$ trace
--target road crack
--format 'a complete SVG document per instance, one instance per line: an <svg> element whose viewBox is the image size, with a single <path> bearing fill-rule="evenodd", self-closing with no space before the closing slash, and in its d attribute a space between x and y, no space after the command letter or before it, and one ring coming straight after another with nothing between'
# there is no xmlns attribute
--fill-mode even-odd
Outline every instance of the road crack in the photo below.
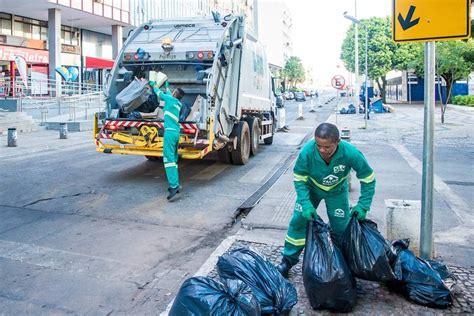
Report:
<svg viewBox="0 0 474 316"><path fill-rule="evenodd" d="M81 196L81 195L96 194L95 191L92 190L92 191L76 193L77 194L66 195L58 197L52 197L39 199L32 202L28 204L22 206L24 209L24 207L28 207L42 202L65 198Z"/></svg>

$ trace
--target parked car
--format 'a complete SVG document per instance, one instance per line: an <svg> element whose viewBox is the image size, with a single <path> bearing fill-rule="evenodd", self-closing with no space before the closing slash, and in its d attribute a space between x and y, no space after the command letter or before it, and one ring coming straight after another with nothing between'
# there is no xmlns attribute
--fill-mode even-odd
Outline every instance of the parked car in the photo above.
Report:
<svg viewBox="0 0 474 316"><path fill-rule="evenodd" d="M300 91L301 92L295 92L294 98L295 96L295 101L306 101L306 98L305 93Z"/></svg>
<svg viewBox="0 0 474 316"><path fill-rule="evenodd" d="M293 100L295 97L294 93L290 91L289 93L288 91L288 100Z"/></svg>
<svg viewBox="0 0 474 316"><path fill-rule="evenodd" d="M312 97L311 91L307 90L305 90L304 93L305 96L308 97Z"/></svg>

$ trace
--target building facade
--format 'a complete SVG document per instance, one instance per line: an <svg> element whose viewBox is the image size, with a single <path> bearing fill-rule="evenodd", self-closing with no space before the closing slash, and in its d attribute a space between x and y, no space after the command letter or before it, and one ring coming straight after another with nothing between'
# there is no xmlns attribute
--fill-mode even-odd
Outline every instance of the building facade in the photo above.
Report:
<svg viewBox="0 0 474 316"><path fill-rule="evenodd" d="M105 82L105 76L113 64L113 60L120 50L123 41L135 27L151 19L176 18L211 15L212 10L225 15L230 13L237 14L244 14L250 28L255 30L256 0L34 0L21 0L9 1L3 0L0 9L0 96L15 96L15 90L5 88L8 82L12 83L19 78L19 70L14 56L23 56L27 65L28 77L34 80L62 80L55 69L63 67L67 69L76 68L79 75L73 81L100 86Z"/></svg>
<svg viewBox="0 0 474 316"><path fill-rule="evenodd" d="M0 78L0 95L16 96L14 90L5 88L7 82L14 82L20 75L16 57L20 55L26 62L28 77L34 80L46 80L55 81L60 79L56 70L59 67L65 67L78 76L74 76L73 80L101 84L103 70L111 67L113 58L123 44L122 27L130 24L130 0L38 0L34 1L20 0L14 1L3 1L0 10Z"/></svg>
<svg viewBox="0 0 474 316"><path fill-rule="evenodd" d="M258 20L259 38L264 45L265 45L271 70L274 75L277 75L284 68L286 61L292 54L293 47L292 34L292 27L293 25L291 12L283 0L264 0L258 2Z"/></svg>

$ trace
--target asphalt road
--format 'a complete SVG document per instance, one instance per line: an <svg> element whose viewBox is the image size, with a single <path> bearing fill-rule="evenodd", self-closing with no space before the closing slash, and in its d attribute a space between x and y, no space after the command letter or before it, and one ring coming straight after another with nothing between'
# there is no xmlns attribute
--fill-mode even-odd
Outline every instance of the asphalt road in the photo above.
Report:
<svg viewBox="0 0 474 316"><path fill-rule="evenodd" d="M167 184L161 163L147 161L144 157L108 155L95 152L90 132L70 133L68 140L58 140L57 131L42 131L35 134L20 134L17 148L1 147L0 192L0 304L1 312L7 314L122 313L131 314L156 313L164 309L181 283L176 281L194 273L231 230L237 208L262 185L296 149L302 138L278 132L272 146L261 145L259 153L245 166L224 165L212 156L196 161L179 161L180 178L184 189L182 198L173 204L166 201ZM333 110L328 106L318 110L317 116L323 122ZM297 117L297 106L289 105L287 123L291 126L291 119Z"/></svg>

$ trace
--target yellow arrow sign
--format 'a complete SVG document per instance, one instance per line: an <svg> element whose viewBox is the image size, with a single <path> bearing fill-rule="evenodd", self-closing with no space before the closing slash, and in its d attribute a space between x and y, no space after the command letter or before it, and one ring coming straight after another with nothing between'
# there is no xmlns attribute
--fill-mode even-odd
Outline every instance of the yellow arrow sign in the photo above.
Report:
<svg viewBox="0 0 474 316"><path fill-rule="evenodd" d="M392 18L393 40L397 42L429 41L462 39L470 37L471 27L470 10L471 0L393 0L393 14Z"/></svg>

